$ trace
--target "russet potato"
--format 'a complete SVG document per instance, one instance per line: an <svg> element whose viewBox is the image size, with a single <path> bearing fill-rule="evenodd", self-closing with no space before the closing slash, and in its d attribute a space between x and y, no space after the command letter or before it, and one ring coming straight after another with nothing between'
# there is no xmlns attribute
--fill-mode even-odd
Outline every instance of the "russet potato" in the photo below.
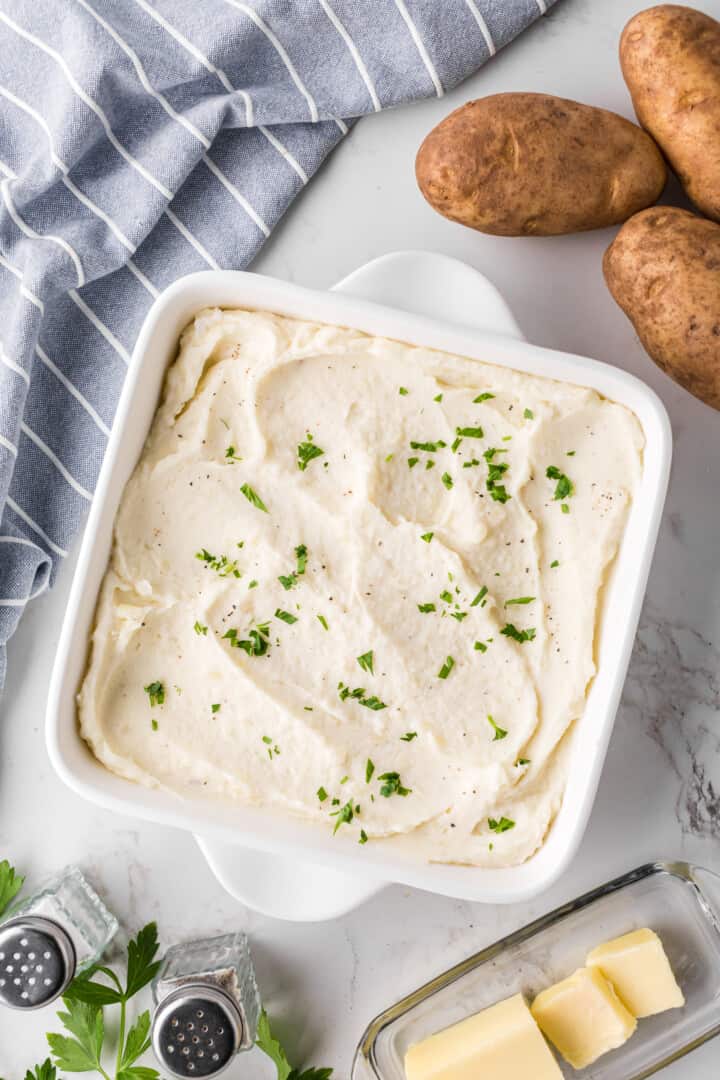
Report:
<svg viewBox="0 0 720 1080"><path fill-rule="evenodd" d="M550 95L531 93L504 93L472 101L454 111L428 134L418 151L415 174L421 191L433 208L450 219L485 233L508 236L547 236L594 229L620 223L657 200L666 182L666 165L654 142L636 125L614 113Z"/></svg>
<svg viewBox="0 0 720 1080"><path fill-rule="evenodd" d="M720 225L678 208L661 206L646 210L631 218L621 229L604 256L603 269L608 286L615 300L631 320L642 343L654 362L694 395L720 411Z"/></svg>
<svg viewBox="0 0 720 1080"><path fill-rule="evenodd" d="M623 74L630 91L638 120L659 144L690 198L705 215L720 222L720 22L697 10L675 4L662 4L638 13L625 27L620 43L620 57Z"/></svg>

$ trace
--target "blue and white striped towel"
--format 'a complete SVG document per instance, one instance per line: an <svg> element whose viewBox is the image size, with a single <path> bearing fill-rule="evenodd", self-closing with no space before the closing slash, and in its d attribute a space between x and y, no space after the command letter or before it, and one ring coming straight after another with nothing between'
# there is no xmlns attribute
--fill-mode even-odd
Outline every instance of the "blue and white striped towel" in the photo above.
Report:
<svg viewBox="0 0 720 1080"><path fill-rule="evenodd" d="M156 295L179 276L196 270L246 267L296 195L347 131L349 119L423 97L443 95L548 9L555 0L91 0L0 0L0 575L0 688L5 680L6 645L28 601L48 588L90 503L130 354L141 322Z"/></svg>

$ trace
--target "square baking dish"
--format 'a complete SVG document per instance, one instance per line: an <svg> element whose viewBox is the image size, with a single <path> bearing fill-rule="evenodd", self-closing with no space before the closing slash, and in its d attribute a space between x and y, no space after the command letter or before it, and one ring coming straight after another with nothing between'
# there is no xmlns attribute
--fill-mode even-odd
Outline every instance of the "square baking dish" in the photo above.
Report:
<svg viewBox="0 0 720 1080"><path fill-rule="evenodd" d="M638 1021L637 1031L624 1046L602 1057L586 1069L575 1070L555 1055L564 1077L579 1080L644 1080L720 1032L720 876L681 862L660 862L642 867L569 903L457 965L382 1013L370 1024L358 1048L351 1080L405 1080L403 1060L409 1046L507 997L523 992L529 1002L538 992L583 966L588 952L598 944L646 926L658 932L686 1001L684 1007Z"/></svg>
<svg viewBox="0 0 720 1080"><path fill-rule="evenodd" d="M619 369L585 358L540 348L524 341L502 300L486 278L455 260L423 253L397 253L376 261L339 285L342 292L321 292L246 272L205 272L181 278L160 296L148 314L134 350L84 536L53 671L47 710L47 745L55 770L76 793L106 808L198 833L217 875L226 882L232 875L219 866L232 850L252 849L252 869L243 876L257 879L261 852L314 864L351 885L343 900L315 915L295 897L304 914L272 909L238 888L228 887L249 905L282 917L329 917L351 907L352 877L361 899L392 881L479 902L517 902L538 894L558 878L578 848L594 799L630 656L664 502L671 456L671 435L667 415L657 396L638 379ZM563 804L543 847L521 866L493 870L430 863L371 844L362 847L315 825L265 811L145 789L110 773L93 757L77 731L76 694L84 674L98 591L108 562L115 516L125 485L139 457L158 404L165 373L176 354L181 332L200 309L209 306L265 309L293 317L339 325L590 387L635 412L646 438L643 474L606 593L596 652L597 673L589 693L586 710L573 735L572 754L579 767L571 770ZM440 310L451 323L372 302L367 295L398 296L412 278L421 309ZM471 326L481 317L491 330ZM323 882L328 899L332 887Z"/></svg>

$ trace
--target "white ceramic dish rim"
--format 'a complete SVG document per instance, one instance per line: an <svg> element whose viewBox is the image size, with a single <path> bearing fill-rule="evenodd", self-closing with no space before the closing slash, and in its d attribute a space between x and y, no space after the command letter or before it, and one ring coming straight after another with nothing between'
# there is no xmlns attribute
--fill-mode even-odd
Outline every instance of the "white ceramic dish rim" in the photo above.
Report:
<svg viewBox="0 0 720 1080"><path fill-rule="evenodd" d="M196 832L214 840L320 865L380 883L401 883L438 893L488 903L510 903L529 899L550 886L569 864L582 839L596 793L631 652L664 503L671 457L671 431L665 408L652 390L629 373L587 358L537 347L524 341L446 323L338 293L318 291L247 272L221 271L189 275L172 284L153 304L137 339L84 536L59 643L49 692L46 733L49 756L59 776L79 795L107 809ZM107 565L117 504L141 450L155 412L166 368L176 353L179 334L196 312L207 306L259 308L319 322L345 325L373 334L460 354L534 374L589 386L632 409L643 427L646 443L643 476L631 512L606 599L598 645L598 672L590 691L586 710L573 735L573 767L563 805L542 849L519 867L488 869L423 863L385 845L359 847L354 838L258 809L184 799L167 792L142 788L108 772L90 753L77 731L75 696L84 671L98 590Z"/></svg>

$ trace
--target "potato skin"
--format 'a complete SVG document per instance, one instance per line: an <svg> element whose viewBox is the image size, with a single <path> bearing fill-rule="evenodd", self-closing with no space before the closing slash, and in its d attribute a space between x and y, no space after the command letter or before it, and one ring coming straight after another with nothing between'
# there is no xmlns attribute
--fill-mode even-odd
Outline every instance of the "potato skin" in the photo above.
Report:
<svg viewBox="0 0 720 1080"><path fill-rule="evenodd" d="M620 58L623 74L630 91L639 122L657 141L693 203L709 217L720 222L720 23L706 14L685 6L662 4L638 13L626 26L621 37Z"/></svg>
<svg viewBox="0 0 720 1080"><path fill-rule="evenodd" d="M720 225L678 208L662 206L645 210L627 221L605 253L603 264L605 278L613 297L630 319L645 349L658 366L694 395L720 411Z"/></svg>
<svg viewBox="0 0 720 1080"><path fill-rule="evenodd" d="M428 134L417 153L416 176L421 192L435 210L454 221L489 234L508 236L548 236L600 228L623 222L634 213L654 203L663 190L667 175L662 156L651 139L636 125L612 112L545 94L503 93L472 101L454 111Z"/></svg>

